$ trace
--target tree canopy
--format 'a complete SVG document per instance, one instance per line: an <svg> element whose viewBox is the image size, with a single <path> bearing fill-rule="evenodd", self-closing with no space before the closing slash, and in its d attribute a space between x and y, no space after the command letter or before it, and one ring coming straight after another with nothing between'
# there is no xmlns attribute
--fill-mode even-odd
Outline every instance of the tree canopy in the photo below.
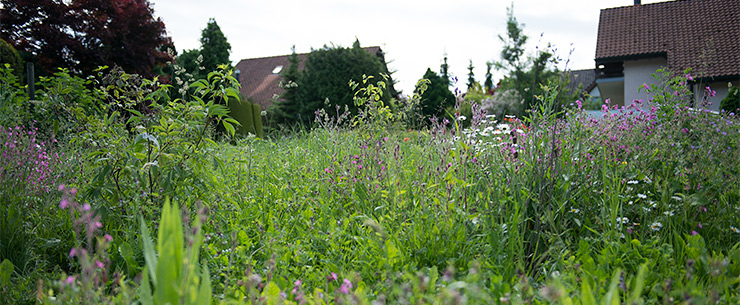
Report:
<svg viewBox="0 0 740 305"><path fill-rule="evenodd" d="M231 66L229 55L231 51L231 46L215 20L212 17L203 31L200 39L201 45L200 53L203 57L202 65L205 69L205 71L215 71L218 66L223 64Z"/></svg>
<svg viewBox="0 0 740 305"><path fill-rule="evenodd" d="M297 67L297 56L293 55L293 59L286 72L282 74L284 84L291 80L298 86L293 89L288 89L282 97L283 101L276 103L274 112L283 114L282 123L292 123L297 121L306 124L313 121L315 110L324 109L330 113L335 113L335 107L339 106L343 109L346 105L352 113L357 113L357 108L353 103L354 92L349 86L348 81L353 80L360 83L363 79L363 75L372 76L377 80L382 80L384 75L391 76L383 59L376 54L372 54L361 47L359 41L355 41L351 48L347 48L335 46L330 47L325 46L308 54L302 71L298 74ZM391 98L397 96L392 79L388 79L386 92L383 96L384 102L388 102Z"/></svg>
<svg viewBox="0 0 740 305"><path fill-rule="evenodd" d="M428 79L430 81L426 90L421 96L420 111L424 118L427 119L434 117L440 118L445 116L446 108L455 106L455 97L449 89L449 80L444 78L444 76L439 75L428 68L423 77L424 79Z"/></svg>
<svg viewBox="0 0 740 305"><path fill-rule="evenodd" d="M154 12L148 0L120 0L116 1L98 0L2 0L0 11L0 36L14 45L27 60L32 60L47 72L54 72L58 68L66 68L76 73L88 74L101 65L119 66L128 72L150 77L154 75L155 67L162 66L172 59L166 48L174 48L171 38L167 36L165 26L160 18L154 18Z"/></svg>

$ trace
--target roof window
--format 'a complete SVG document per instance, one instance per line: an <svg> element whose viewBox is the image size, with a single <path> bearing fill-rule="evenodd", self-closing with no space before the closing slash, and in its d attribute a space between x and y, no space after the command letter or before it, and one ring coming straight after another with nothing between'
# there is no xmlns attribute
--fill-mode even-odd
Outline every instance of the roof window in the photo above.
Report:
<svg viewBox="0 0 740 305"><path fill-rule="evenodd" d="M277 66L272 70L272 74L279 74L281 71L283 67L283 65L279 65Z"/></svg>

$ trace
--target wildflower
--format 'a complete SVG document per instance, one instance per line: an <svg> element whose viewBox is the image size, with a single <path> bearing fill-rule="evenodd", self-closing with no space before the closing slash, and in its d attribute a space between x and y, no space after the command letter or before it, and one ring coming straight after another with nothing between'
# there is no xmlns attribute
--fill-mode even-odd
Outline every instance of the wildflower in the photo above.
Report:
<svg viewBox="0 0 740 305"><path fill-rule="evenodd" d="M716 93L716 91L712 90L708 85L705 89L707 95L711 97L715 97Z"/></svg>
<svg viewBox="0 0 740 305"><path fill-rule="evenodd" d="M649 184L653 182L652 181L649 177L645 176L643 180L644 182ZM638 148L639 150L639 147Z"/></svg>
<svg viewBox="0 0 740 305"><path fill-rule="evenodd" d="M645 83L644 82L643 87L645 90L649 90L649 86Z"/></svg>
<svg viewBox="0 0 740 305"><path fill-rule="evenodd" d="M629 221L630 220L626 217L622 217L621 220L621 221L623 224L627 224Z"/></svg>
<svg viewBox="0 0 740 305"><path fill-rule="evenodd" d="M77 252L76 248L72 248L69 253L69 257L74 257L77 253Z"/></svg>
<svg viewBox="0 0 740 305"><path fill-rule="evenodd" d="M267 111L261 111L260 115L263 117L265 117L267 115Z"/></svg>
<svg viewBox="0 0 740 305"><path fill-rule="evenodd" d="M642 199L646 199L647 197L645 194L639 193L637 194L638 198Z"/></svg>
<svg viewBox="0 0 740 305"><path fill-rule="evenodd" d="M654 231L658 231L663 227L662 223L658 222L654 222L650 227L652 228L650 229Z"/></svg>
<svg viewBox="0 0 740 305"><path fill-rule="evenodd" d="M69 204L66 198L62 198L61 202L60 202L59 206L61 209L65 209Z"/></svg>
<svg viewBox="0 0 740 305"><path fill-rule="evenodd" d="M571 208L570 212L573 213L577 214L581 211L579 209L575 208Z"/></svg>
<svg viewBox="0 0 740 305"><path fill-rule="evenodd" d="M740 233L740 230L737 228L733 226L730 226L731 230L735 233Z"/></svg>
<svg viewBox="0 0 740 305"><path fill-rule="evenodd" d="M698 233L698 231L697 233L694 229L691 233L691 235L697 235Z"/></svg>
<svg viewBox="0 0 740 305"><path fill-rule="evenodd" d="M91 208L90 204L87 203L83 205L83 211L89 211Z"/></svg>
<svg viewBox="0 0 740 305"><path fill-rule="evenodd" d="M111 242L113 239L111 235L107 234L106 235L105 233L104 238L107 242Z"/></svg>
<svg viewBox="0 0 740 305"><path fill-rule="evenodd" d="M337 274L333 272L332 272L328 275L327 276L327 281L336 281L338 278Z"/></svg>
<svg viewBox="0 0 740 305"><path fill-rule="evenodd" d="M636 180L631 180L626 183L631 184L637 184L640 182Z"/></svg>
<svg viewBox="0 0 740 305"><path fill-rule="evenodd" d="M348 294L352 288L353 287L351 281L345 278L340 288L340 292L343 294Z"/></svg>
<svg viewBox="0 0 740 305"><path fill-rule="evenodd" d="M75 277L73 276L69 276L64 280L64 284L69 285L70 285L74 284L75 280Z"/></svg>
<svg viewBox="0 0 740 305"><path fill-rule="evenodd" d="M682 198L678 196L675 196L675 195L671 197L673 199L677 201L682 201Z"/></svg>
<svg viewBox="0 0 740 305"><path fill-rule="evenodd" d="M62 192L63 191L65 190L65 186L64 184L60 184L58 187L58 191Z"/></svg>
<svg viewBox="0 0 740 305"><path fill-rule="evenodd" d="M466 116L462 115L461 115L457 117L457 120L460 121L464 121L468 118Z"/></svg>
<svg viewBox="0 0 740 305"><path fill-rule="evenodd" d="M100 260L96 260L95 265L97 268L101 268L101 270L104 266L104 265Z"/></svg>
<svg viewBox="0 0 740 305"><path fill-rule="evenodd" d="M406 136L403 140L404 142L408 142L409 140L408 136L407 138Z"/></svg>
<svg viewBox="0 0 740 305"><path fill-rule="evenodd" d="M665 211L663 214L667 216L674 216L674 213L671 211Z"/></svg>

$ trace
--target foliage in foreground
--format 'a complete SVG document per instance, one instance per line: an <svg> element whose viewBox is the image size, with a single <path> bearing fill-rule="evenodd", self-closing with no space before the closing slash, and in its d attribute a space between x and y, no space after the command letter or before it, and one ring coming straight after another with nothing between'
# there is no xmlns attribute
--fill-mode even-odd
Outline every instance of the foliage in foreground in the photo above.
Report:
<svg viewBox="0 0 740 305"><path fill-rule="evenodd" d="M354 101L363 115L355 118L320 115L320 128L273 140L252 138L216 142L212 125L228 123L224 107L213 100L228 99L233 83L228 74L216 73L172 98L177 89L150 83L74 92L75 100L98 106L87 113L78 111L79 104L64 104L68 141L38 143L46 137L21 126L2 129L3 156L13 156L1 165L2 248L0 269L1 303L162 303L168 300L181 303L211 294L210 302L227 304L422 303L600 304L641 303L731 304L740 301L740 220L737 215L740 186L738 118L693 110L655 86L650 93L663 99L663 104L618 109L604 105L603 118L591 118L577 107L560 114L554 111L555 88L543 88L538 110L524 119L490 117L473 105L472 115L416 132L389 129L403 118L381 102L382 86L366 79L355 85ZM105 109L106 98L116 94L121 104ZM157 255L147 233L157 231ZM182 208L180 214L167 203L167 197ZM17 177L28 177L39 184L20 183ZM165 278L175 279L176 286L167 286ZM50 83L69 79L63 73ZM470 119L470 129L459 127Z"/></svg>

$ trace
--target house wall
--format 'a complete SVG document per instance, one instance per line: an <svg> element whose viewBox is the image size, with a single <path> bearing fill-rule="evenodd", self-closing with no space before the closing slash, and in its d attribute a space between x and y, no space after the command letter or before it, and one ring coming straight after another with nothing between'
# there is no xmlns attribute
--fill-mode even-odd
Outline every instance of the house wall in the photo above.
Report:
<svg viewBox="0 0 740 305"><path fill-rule="evenodd" d="M652 59L629 60L624 62L623 66L624 80L624 105L631 105L633 100L643 100L641 107L644 109L649 109L650 105L649 106L650 95L646 93L644 89L640 90L643 84L657 84L660 82L651 76L659 69L667 66L667 61L663 58L650 58Z"/></svg>
<svg viewBox="0 0 740 305"><path fill-rule="evenodd" d="M737 80L729 80L715 82L705 83L698 83L693 86L694 97L696 102L696 107L700 107L704 97L705 97L706 87L708 86L717 93L712 97L707 96L707 102L712 103L706 107L713 111L719 111L720 109L721 100L727 96L729 89L729 85L734 86L740 86L740 80L736 79Z"/></svg>

